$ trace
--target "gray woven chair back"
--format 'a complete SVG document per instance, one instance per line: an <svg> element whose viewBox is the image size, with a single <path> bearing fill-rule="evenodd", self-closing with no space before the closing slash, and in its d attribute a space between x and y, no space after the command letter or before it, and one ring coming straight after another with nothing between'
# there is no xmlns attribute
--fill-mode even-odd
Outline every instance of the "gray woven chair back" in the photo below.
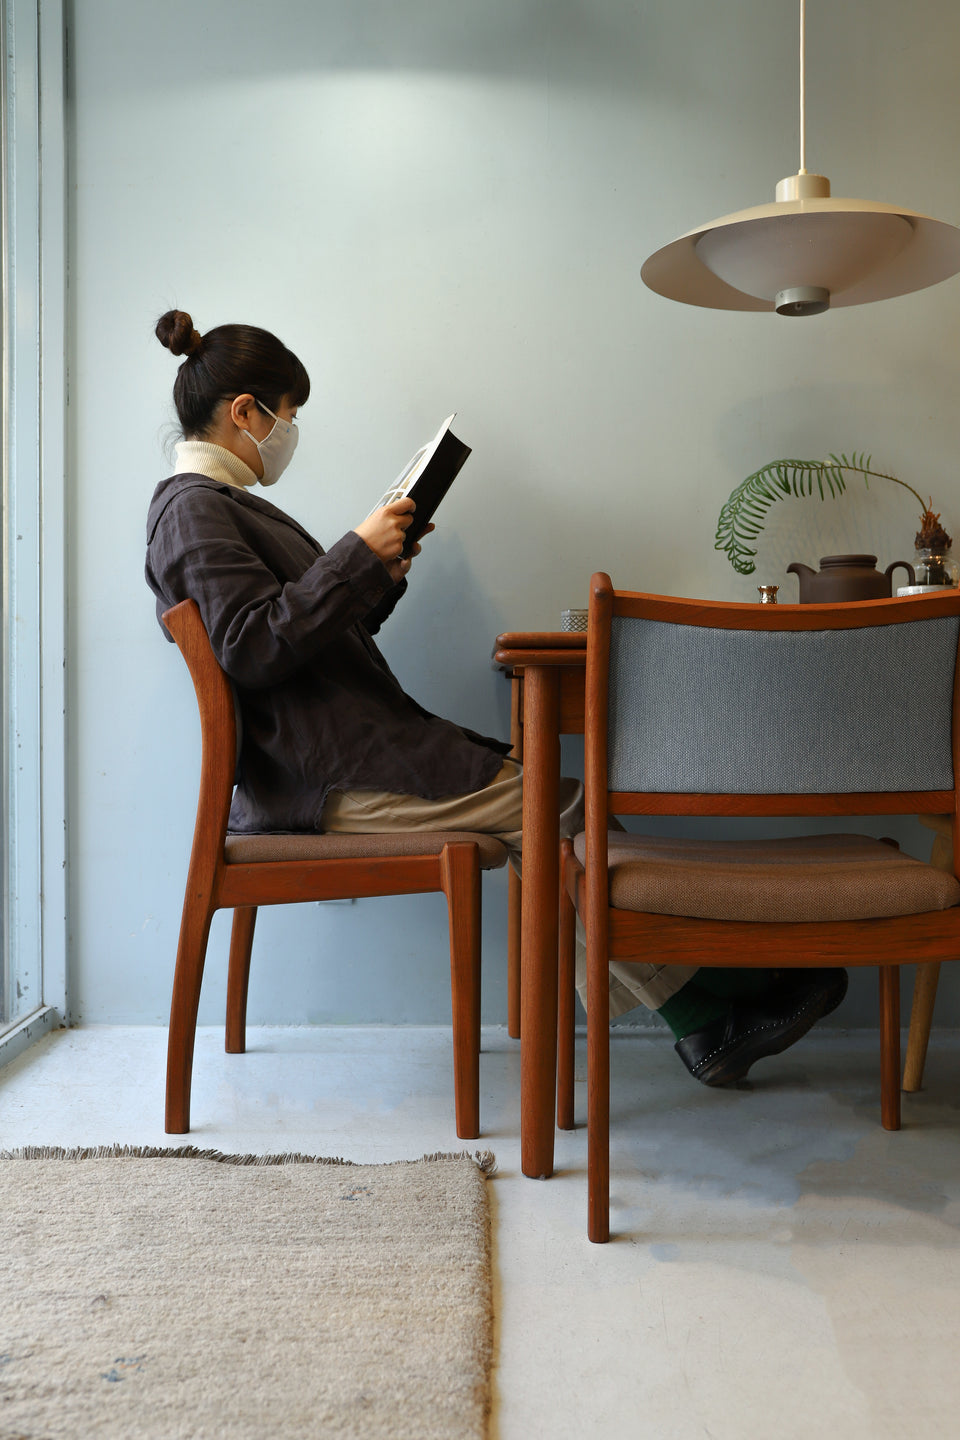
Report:
<svg viewBox="0 0 960 1440"><path fill-rule="evenodd" d="M732 794L805 794L952 789L953 783L951 744L953 686L960 618L950 617L845 630L786 632L734 631L615 616L611 635L608 788L614 791Z"/></svg>

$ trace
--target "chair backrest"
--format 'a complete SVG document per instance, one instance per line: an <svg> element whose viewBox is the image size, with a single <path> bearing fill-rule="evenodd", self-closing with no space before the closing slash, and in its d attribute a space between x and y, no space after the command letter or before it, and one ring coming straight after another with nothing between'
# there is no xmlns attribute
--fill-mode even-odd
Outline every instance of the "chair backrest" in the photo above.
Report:
<svg viewBox="0 0 960 1440"><path fill-rule="evenodd" d="M614 810L653 813L752 814L943 812L956 810L955 775L960 769L955 722L960 634L960 593L826 606L722 604L614 591L608 576L596 575L592 585L587 671L587 744L597 782ZM596 766L602 749L602 778Z"/></svg>
<svg viewBox="0 0 960 1440"><path fill-rule="evenodd" d="M238 732L234 693L228 678L216 660L196 602L186 599L165 612L161 619L184 657L194 685L200 718L202 751L200 786L191 867L197 862L220 863L235 780Z"/></svg>

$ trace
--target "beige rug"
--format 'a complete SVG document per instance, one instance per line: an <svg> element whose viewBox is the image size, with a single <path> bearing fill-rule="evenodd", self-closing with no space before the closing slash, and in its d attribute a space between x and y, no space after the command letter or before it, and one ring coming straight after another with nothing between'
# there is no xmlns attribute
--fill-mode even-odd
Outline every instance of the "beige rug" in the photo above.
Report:
<svg viewBox="0 0 960 1440"><path fill-rule="evenodd" d="M470 1440L485 1435L491 1353L491 1290L486 1175L493 1157L431 1157L415 1162L370 1167L307 1157L231 1157L189 1149L58 1151L33 1148L0 1156L0 1440L208 1440L295 1440L324 1436L429 1440Z"/></svg>

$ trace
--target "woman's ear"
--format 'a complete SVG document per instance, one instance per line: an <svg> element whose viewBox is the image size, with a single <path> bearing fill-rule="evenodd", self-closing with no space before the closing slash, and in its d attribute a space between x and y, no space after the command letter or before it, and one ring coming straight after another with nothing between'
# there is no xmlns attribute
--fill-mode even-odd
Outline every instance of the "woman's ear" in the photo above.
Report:
<svg viewBox="0 0 960 1440"><path fill-rule="evenodd" d="M256 409L256 401L252 394L244 393L235 397L230 406L230 417L232 421L239 429L250 430L250 413Z"/></svg>

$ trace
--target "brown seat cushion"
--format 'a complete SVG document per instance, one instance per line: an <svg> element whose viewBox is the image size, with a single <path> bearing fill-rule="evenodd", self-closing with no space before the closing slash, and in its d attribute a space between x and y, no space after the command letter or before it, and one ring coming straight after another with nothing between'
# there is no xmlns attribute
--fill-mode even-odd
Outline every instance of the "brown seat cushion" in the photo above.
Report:
<svg viewBox="0 0 960 1440"><path fill-rule="evenodd" d="M627 910L736 921L828 921L876 918L946 909L960 902L960 884L956 879L898 851L892 846L867 836L842 834L767 840L706 841L611 833L609 840L610 905ZM583 864L585 849L585 834L575 838L575 853Z"/></svg>
<svg viewBox="0 0 960 1440"><path fill-rule="evenodd" d="M446 844L456 842L476 842L482 869L500 868L507 861L507 850L493 835L471 832L446 831L428 832L405 831L392 833L356 834L276 833L227 834L225 846L226 864L255 863L274 861L431 855L439 854Z"/></svg>

